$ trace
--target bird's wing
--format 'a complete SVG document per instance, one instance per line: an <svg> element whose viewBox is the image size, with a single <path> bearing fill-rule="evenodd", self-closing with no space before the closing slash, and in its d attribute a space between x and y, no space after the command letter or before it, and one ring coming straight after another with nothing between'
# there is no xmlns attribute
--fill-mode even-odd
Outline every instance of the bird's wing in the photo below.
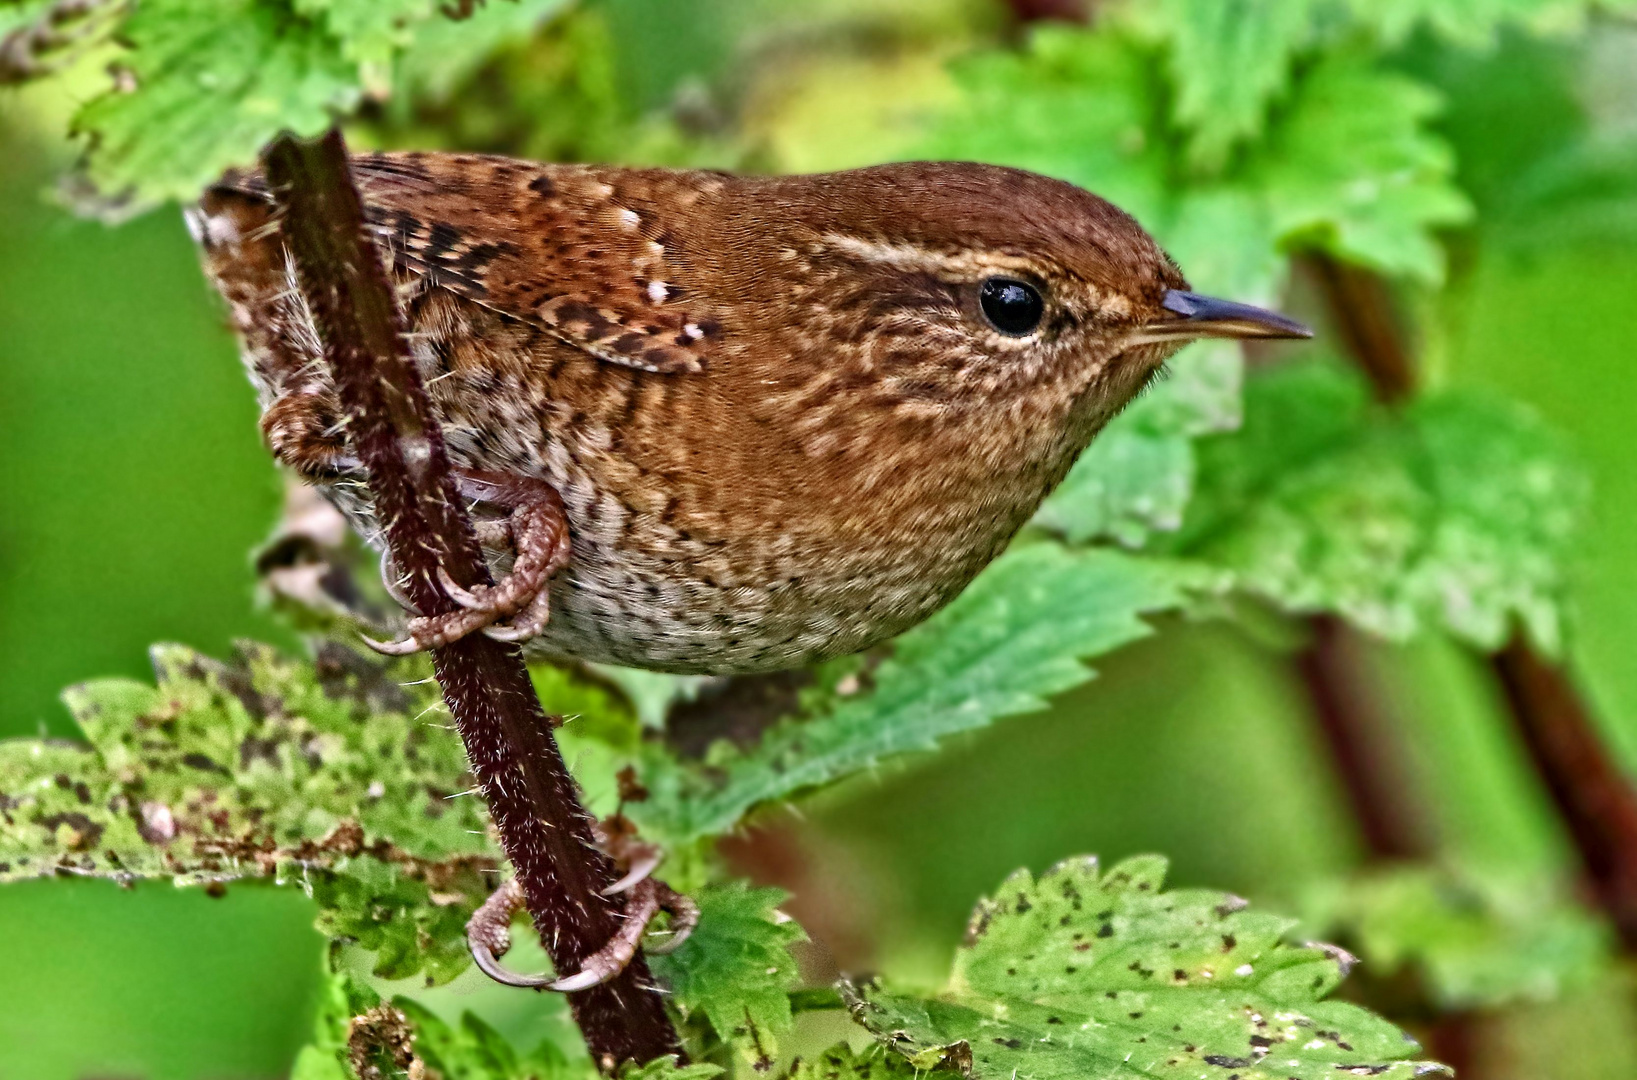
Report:
<svg viewBox="0 0 1637 1080"><path fill-rule="evenodd" d="M427 153L355 155L352 165L369 223L399 269L508 316L537 325L603 361L658 373L703 371L723 326L707 303L678 287L679 264L655 207L690 200L721 179L708 174L538 164L494 156ZM257 175L225 178L222 187L266 196L264 180Z"/></svg>

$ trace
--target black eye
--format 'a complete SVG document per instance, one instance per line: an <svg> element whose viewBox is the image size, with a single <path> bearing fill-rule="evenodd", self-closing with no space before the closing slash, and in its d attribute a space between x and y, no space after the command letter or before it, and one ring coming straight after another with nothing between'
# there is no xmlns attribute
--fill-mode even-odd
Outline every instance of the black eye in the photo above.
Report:
<svg viewBox="0 0 1637 1080"><path fill-rule="evenodd" d="M981 309L990 324L1003 333L1015 336L1027 335L1038 327L1044 315L1044 301L1036 288L1020 280L993 276L982 283L979 296Z"/></svg>

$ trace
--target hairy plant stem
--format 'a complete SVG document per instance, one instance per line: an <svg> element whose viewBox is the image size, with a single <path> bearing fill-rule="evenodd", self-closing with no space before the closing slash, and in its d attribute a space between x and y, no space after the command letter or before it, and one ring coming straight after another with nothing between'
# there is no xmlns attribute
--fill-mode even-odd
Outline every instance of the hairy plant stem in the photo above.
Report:
<svg viewBox="0 0 1637 1080"><path fill-rule="evenodd" d="M1552 799L1577 852L1595 897L1618 931L1627 955L1637 955L1637 787L1612 756L1568 670L1542 655L1520 630L1516 630L1500 651L1487 658L1531 762ZM1380 400L1397 403L1413 393L1416 381L1410 351L1391 305L1387 284L1371 272L1342 264L1326 256L1312 256L1306 263L1327 301L1331 316L1358 364L1369 375Z"/></svg>
<svg viewBox="0 0 1637 1080"><path fill-rule="evenodd" d="M412 600L424 615L456 610L435 579L439 564L465 588L492 583L450 474L445 447L413 360L382 260L367 232L342 137L334 131L318 140L277 139L264 154L268 180L280 209L280 227L345 409L350 442L368 470L375 513ZM517 646L475 634L433 651L436 674L539 934L558 972L572 973L617 932L619 910L600 891L615 880L612 864L594 845L590 818L581 804ZM679 1043L640 954L617 979L569 997L592 1056L605 1071L679 1051Z"/></svg>

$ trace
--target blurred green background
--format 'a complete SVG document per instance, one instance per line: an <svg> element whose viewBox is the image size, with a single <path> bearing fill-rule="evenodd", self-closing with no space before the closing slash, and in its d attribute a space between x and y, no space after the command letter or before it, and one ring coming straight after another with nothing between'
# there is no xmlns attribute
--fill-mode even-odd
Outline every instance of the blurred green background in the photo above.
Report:
<svg viewBox="0 0 1637 1080"><path fill-rule="evenodd" d="M249 552L273 525L281 483L258 439L252 395L174 209L113 227L70 217L46 196L69 151L41 134L67 101L0 96L0 705L0 735L73 734L56 694L67 684L98 675L146 676L146 646L171 639L220 654L236 636L294 645L294 637L256 606ZM1105 663L1100 679L1053 709L970 738L936 759L828 794L779 844L796 849L797 912L843 961L931 979L943 968L974 898L1019 864L1040 868L1070 853L1168 852L1176 880L1288 901L1306 881L1354 863L1357 843L1286 664L1230 627L1175 624ZM1444 123L1484 217L1458 249L1458 273L1430 322L1430 379L1496 388L1531 404L1571 437L1596 481L1595 513L1577 570L1574 661L1612 741L1637 770L1637 471L1629 466L1637 403L1637 254L1626 233L1561 226L1540 238L1497 209L1510 168L1589 106L1552 89L1551 71L1591 62L1581 50L1510 43L1459 60L1407 56L1454 95ZM0 990L0 1080L68 1080L81 1077L240 1078L280 1076L306 1035L323 949L299 891L235 886L221 899L153 884L129 890L89 880L0 889L0 926L12 941ZM1455 858L1516 867L1561 865L1566 855L1537 788L1471 661L1457 649L1435 646L1377 649L1371 668L1402 716L1437 718L1406 731L1418 786ZM1603 989L1505 1021L1529 1037L1494 1035L1495 1076L1636 1076L1628 987ZM666 101L718 62L726 4L664 5L610 3L614 29L658 19L612 61L636 108ZM786 124L846 133L850 94L863 93L843 59L821 73L792 68L790 97L765 105ZM901 3L928 33L974 4ZM522 1032L541 1022L529 996L494 1006L503 1027ZM936 69L924 56L868 87L870 93ZM489 1000L464 981L442 994L463 1006Z"/></svg>

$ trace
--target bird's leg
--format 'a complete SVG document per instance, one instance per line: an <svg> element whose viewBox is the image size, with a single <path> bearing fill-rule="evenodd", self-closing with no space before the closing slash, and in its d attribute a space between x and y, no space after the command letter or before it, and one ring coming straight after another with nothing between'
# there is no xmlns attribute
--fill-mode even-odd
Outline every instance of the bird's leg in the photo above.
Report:
<svg viewBox="0 0 1637 1080"><path fill-rule="evenodd" d="M515 878L507 881L488 898L467 923L468 943L477 967L492 979L508 986L572 993L593 987L617 978L634 957L651 922L663 911L671 914L668 943L647 946L649 953L665 954L681 946L696 926L700 912L692 900L650 876L661 859L658 846L638 841L619 815L607 822L596 823L599 843L626 872L618 882L603 890L604 895L625 895L624 925L604 947L584 959L578 972L567 976L521 975L502 966L498 961L510 948L510 922L525 904L521 886Z"/></svg>
<svg viewBox="0 0 1637 1080"><path fill-rule="evenodd" d="M398 655L439 647L478 631L502 641L521 641L541 633L549 617L549 578L566 563L569 553L569 530L562 503L555 490L543 481L458 469L454 470L461 492L477 502L498 506L511 512L505 522L482 522L478 529L480 542L495 547L508 540L517 553L510 573L496 585L464 589L439 567L439 583L462 610L440 615L417 615L409 620L405 636L393 642L365 641L379 652ZM392 590L392 568L383 566L391 591L402 600L401 590Z"/></svg>

